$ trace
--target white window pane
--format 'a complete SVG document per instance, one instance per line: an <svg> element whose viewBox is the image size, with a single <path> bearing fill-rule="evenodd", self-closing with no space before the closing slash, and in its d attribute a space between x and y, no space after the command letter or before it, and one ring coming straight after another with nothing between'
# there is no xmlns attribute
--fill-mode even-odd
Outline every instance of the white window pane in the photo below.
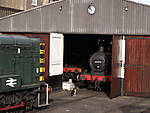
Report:
<svg viewBox="0 0 150 113"><path fill-rule="evenodd" d="M32 0L32 5L37 6L37 0Z"/></svg>

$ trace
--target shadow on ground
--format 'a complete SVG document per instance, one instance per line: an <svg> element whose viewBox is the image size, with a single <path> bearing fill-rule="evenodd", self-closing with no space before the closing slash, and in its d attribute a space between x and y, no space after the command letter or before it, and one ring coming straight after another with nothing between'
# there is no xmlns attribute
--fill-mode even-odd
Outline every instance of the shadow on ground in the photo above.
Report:
<svg viewBox="0 0 150 113"><path fill-rule="evenodd" d="M131 105L126 105L119 108L123 113L150 113L150 109L149 106L137 105L131 104L133 105L129 104Z"/></svg>
<svg viewBox="0 0 150 113"><path fill-rule="evenodd" d="M79 88L80 89L85 89L86 87L86 89L100 92L102 91L103 92L110 98L111 84L110 83L108 84L103 88L102 89L101 91L97 90L93 88L89 88L89 87L88 83L81 82L77 84L76 84Z"/></svg>

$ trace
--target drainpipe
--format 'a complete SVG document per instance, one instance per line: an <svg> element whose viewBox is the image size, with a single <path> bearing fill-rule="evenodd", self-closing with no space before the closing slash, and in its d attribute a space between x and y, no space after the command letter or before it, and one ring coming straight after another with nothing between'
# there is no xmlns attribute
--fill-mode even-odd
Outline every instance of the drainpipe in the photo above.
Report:
<svg viewBox="0 0 150 113"><path fill-rule="evenodd" d="M24 10L27 10L27 0L25 0L24 6Z"/></svg>

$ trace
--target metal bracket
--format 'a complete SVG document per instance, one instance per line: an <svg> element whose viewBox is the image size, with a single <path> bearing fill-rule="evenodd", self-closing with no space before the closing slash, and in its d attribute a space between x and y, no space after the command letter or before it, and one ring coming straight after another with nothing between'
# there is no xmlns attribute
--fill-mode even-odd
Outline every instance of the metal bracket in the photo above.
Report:
<svg viewBox="0 0 150 113"><path fill-rule="evenodd" d="M48 103L49 98L47 97L49 97L48 92L49 94L48 89L48 84L45 83L46 87L46 93L45 104L40 104L40 95L41 95L39 91L38 96L38 107L41 107L49 105L49 101ZM40 91L40 88L39 89Z"/></svg>

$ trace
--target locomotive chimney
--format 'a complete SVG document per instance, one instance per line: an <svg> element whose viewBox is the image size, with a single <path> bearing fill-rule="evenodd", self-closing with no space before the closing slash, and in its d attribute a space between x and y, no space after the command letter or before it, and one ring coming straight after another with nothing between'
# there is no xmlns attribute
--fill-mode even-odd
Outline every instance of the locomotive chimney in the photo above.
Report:
<svg viewBox="0 0 150 113"><path fill-rule="evenodd" d="M102 46L100 46L100 50L99 48L100 52L104 52L104 47Z"/></svg>

